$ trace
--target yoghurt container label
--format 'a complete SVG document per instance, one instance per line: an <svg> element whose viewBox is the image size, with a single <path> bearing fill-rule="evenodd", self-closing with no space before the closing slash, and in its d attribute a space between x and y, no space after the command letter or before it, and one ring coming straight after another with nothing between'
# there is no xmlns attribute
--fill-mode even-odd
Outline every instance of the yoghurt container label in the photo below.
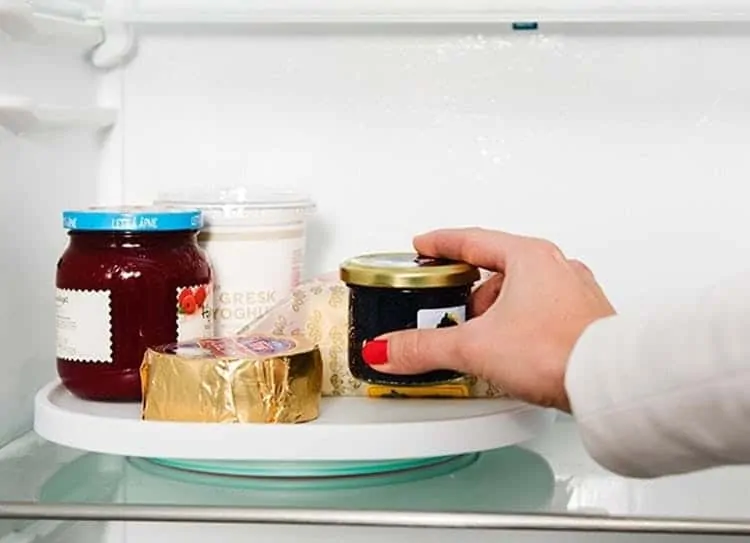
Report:
<svg viewBox="0 0 750 543"><path fill-rule="evenodd" d="M275 305L287 297L300 282L305 249L305 233L302 227L282 230L259 232L224 232L208 231L199 235L199 243L206 250L212 263L215 279L214 302L214 323L216 336L233 335L248 323L263 315Z"/></svg>

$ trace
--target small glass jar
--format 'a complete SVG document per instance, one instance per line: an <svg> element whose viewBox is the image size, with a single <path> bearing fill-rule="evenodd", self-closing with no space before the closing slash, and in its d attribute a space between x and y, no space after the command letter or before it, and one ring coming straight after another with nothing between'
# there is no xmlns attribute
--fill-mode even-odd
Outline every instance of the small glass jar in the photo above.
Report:
<svg viewBox="0 0 750 543"><path fill-rule="evenodd" d="M348 328L349 342L349 368L354 377L368 383L390 386L428 386L447 383L463 377L455 371L441 370L410 376L385 374L377 371L363 360L362 349L365 342L394 331L419 328L438 328L457 325L466 321L467 307L473 284L480 278L479 269L464 263L421 257L412 253L392 253L359 256L346 261L340 267L340 278L350 287L349 320Z"/></svg>
<svg viewBox="0 0 750 543"><path fill-rule="evenodd" d="M79 211L68 211L63 214L64 225L69 231L69 243L57 266L56 285L57 369L62 382L72 394L87 400L130 402L141 400L140 368L146 348L178 341L182 342L213 335L213 300L212 271L205 253L197 244L197 234L202 225L202 216L199 210L168 210L146 207L95 208Z"/></svg>

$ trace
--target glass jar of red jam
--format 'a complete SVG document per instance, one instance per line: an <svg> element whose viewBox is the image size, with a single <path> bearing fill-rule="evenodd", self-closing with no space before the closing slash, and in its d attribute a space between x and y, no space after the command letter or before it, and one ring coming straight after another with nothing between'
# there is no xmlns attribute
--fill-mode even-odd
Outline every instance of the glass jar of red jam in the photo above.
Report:
<svg viewBox="0 0 750 543"><path fill-rule="evenodd" d="M94 208L78 211L66 211L63 215L64 227L69 230L69 243L57 266L56 285L57 369L63 384L72 394L87 400L128 402L141 400L140 366L147 347L213 336L213 304L212 271L205 253L197 244L197 235L203 223L200 210L169 210L148 207Z"/></svg>

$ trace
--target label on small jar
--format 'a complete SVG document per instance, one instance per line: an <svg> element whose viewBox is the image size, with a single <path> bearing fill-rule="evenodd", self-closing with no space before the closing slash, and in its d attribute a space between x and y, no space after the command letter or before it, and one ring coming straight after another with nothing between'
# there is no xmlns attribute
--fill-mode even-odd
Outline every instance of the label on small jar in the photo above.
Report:
<svg viewBox="0 0 750 543"><path fill-rule="evenodd" d="M417 316L417 327L421 329L430 328L444 328L458 325L466 321L466 305L452 307L432 309L423 309L418 311Z"/></svg>
<svg viewBox="0 0 750 543"><path fill-rule="evenodd" d="M177 322L177 341L182 342L194 340L199 338L212 337L214 333L214 299L213 286L209 284L198 285L178 288L176 296Z"/></svg>
<svg viewBox="0 0 750 543"><path fill-rule="evenodd" d="M111 298L110 291L76 290L57 288L56 293L56 355L59 359L80 362L112 363L112 351L110 302Z"/></svg>

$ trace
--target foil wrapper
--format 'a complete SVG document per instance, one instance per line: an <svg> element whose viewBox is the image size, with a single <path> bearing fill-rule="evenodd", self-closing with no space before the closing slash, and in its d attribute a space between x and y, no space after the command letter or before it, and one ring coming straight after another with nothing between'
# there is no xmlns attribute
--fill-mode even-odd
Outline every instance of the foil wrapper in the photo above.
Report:
<svg viewBox="0 0 750 543"><path fill-rule="evenodd" d="M229 423L301 423L316 419L319 415L322 381L322 362L319 349L305 338L270 334L255 334L244 337L202 339L187 343L174 344L150 349L146 352L141 369L141 379L143 392L142 409L142 420L157 421Z"/></svg>
<svg viewBox="0 0 750 543"><path fill-rule="evenodd" d="M364 383L354 377L349 370L348 357L348 314L349 298L348 287L338 279L338 273L332 273L309 281L298 286L287 299L281 301L266 313L237 331L239 336L261 333L280 334L297 338L305 338L319 346L323 364L323 397L359 396L385 398L488 398L507 396L503 390L484 380L471 376L449 384L424 387L393 387Z"/></svg>

